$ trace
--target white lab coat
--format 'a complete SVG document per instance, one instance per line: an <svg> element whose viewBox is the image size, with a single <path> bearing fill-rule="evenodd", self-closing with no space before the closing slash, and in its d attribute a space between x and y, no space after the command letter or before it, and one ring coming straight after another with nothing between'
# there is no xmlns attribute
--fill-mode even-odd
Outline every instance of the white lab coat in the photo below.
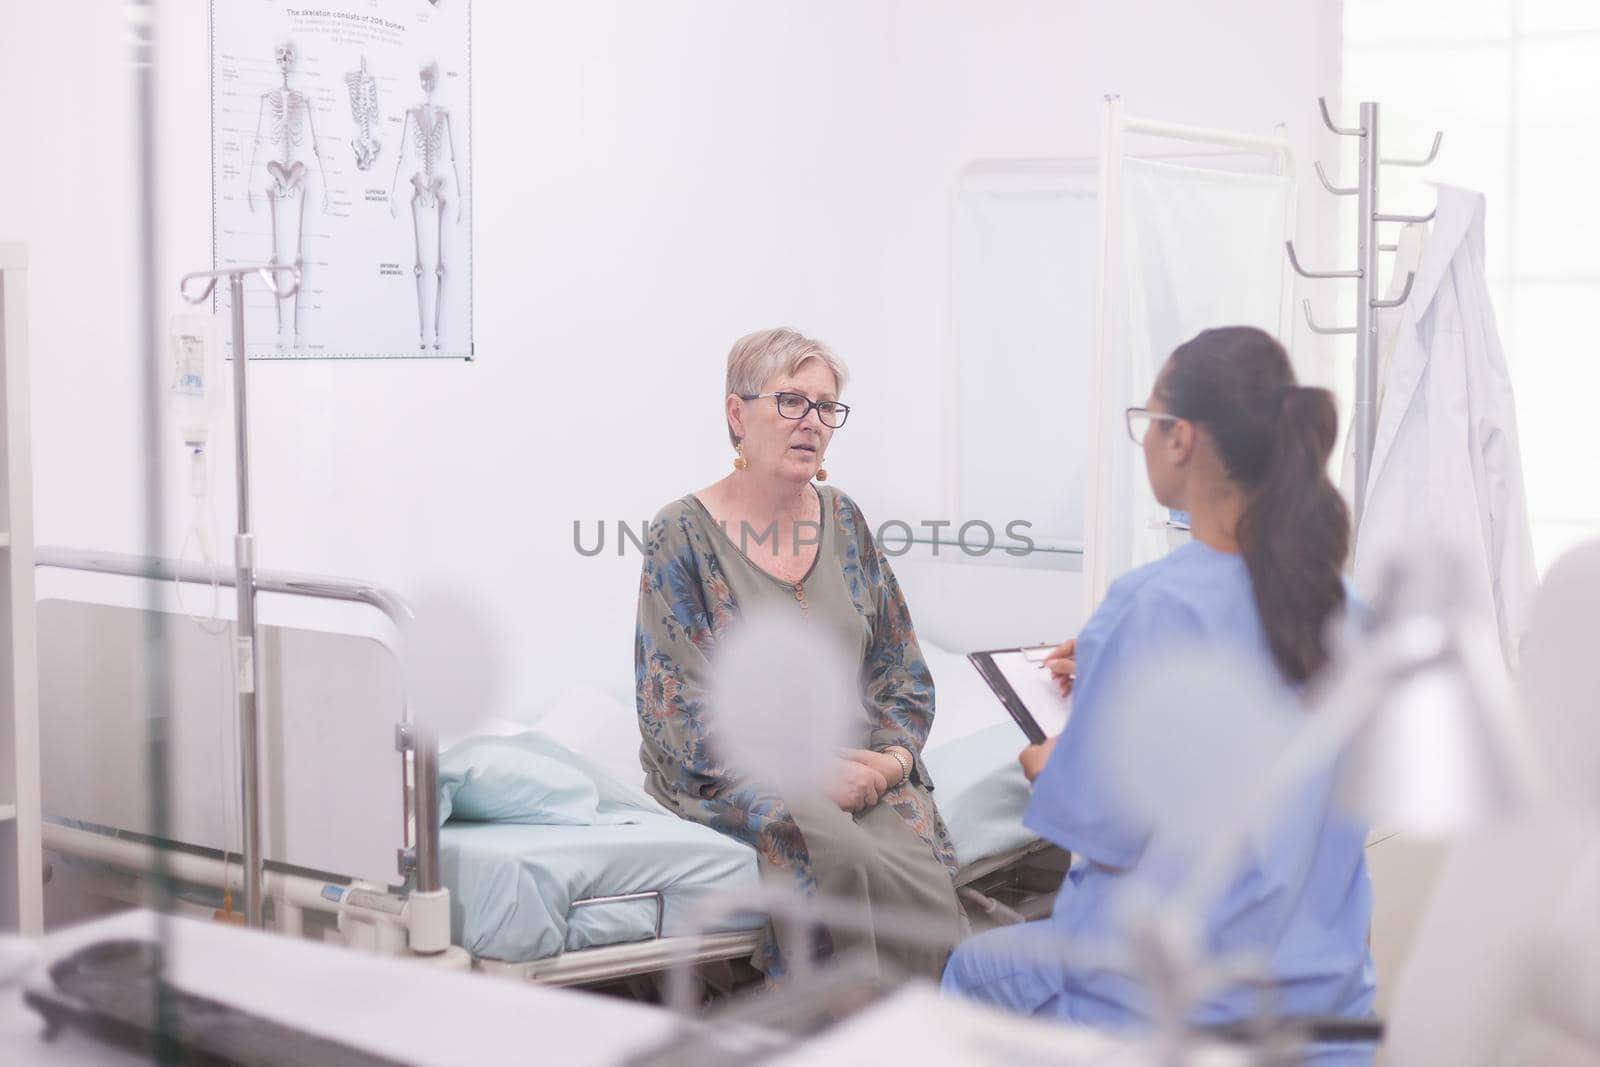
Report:
<svg viewBox="0 0 1600 1067"><path fill-rule="evenodd" d="M1484 275L1484 196L1467 190L1439 185L1437 215L1406 304L1386 370L1364 514L1354 553L1354 581L1365 597L1376 593L1384 563L1399 550L1436 543L1454 549L1467 568L1462 589L1470 610L1493 613L1508 666L1514 666L1537 586L1512 390Z"/></svg>

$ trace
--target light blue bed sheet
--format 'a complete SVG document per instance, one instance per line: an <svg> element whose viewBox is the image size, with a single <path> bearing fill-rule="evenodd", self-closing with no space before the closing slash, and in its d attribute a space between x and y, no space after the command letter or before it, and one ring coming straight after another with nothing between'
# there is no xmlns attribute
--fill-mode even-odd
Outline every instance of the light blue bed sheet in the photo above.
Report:
<svg viewBox="0 0 1600 1067"><path fill-rule="evenodd" d="M934 796L952 836L958 862L965 866L1024 847L1038 837L1021 824L1031 790L1016 758L1027 742L1020 730L1009 720L927 751L923 758L936 785Z"/></svg>
<svg viewBox="0 0 1600 1067"><path fill-rule="evenodd" d="M663 936L693 933L694 914L707 897L721 890L755 888L758 879L755 854L748 846L702 826L665 814L639 811L636 823L586 826L450 821L441 830L441 863L445 884L451 889L453 940L477 957L515 962L546 958L561 952L648 939L655 933L655 904L648 900L572 908L574 900L660 890L665 898ZM963 866L1022 847L1035 838L1020 824L1029 789L1015 758L1024 741L1010 720L927 752L925 758L937 786L935 797L950 829ZM747 915L715 925L714 931L753 929L760 923Z"/></svg>
<svg viewBox="0 0 1600 1067"><path fill-rule="evenodd" d="M441 829L441 870L451 894L452 939L476 957L517 962L545 958L570 950L653 938L656 914L653 900L613 903L571 909L575 900L657 890L664 894L664 936L691 933L696 911L708 896L720 890L757 887L756 853L740 842L671 815L640 813L637 823L585 826L450 821ZM711 931L752 929L760 924L745 914L712 926Z"/></svg>

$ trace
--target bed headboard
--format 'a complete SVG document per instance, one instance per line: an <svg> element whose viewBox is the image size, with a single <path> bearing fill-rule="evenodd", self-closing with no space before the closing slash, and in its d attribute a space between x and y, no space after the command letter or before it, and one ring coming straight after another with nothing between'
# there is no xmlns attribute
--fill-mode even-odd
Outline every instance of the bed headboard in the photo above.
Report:
<svg viewBox="0 0 1600 1067"><path fill-rule="evenodd" d="M71 820L212 849L240 850L236 705L231 684L231 631L209 632L185 614L170 577L120 575L72 566L60 551L41 550L38 589L42 807L46 819ZM369 604L313 602L263 592L259 599L262 642L261 752L263 853L266 861L397 886L397 851L404 843L406 818L395 732L405 712L397 630L384 611ZM169 767L169 825L164 832L154 823L147 776L148 725L142 706L150 625L163 626L173 693L162 713ZM211 608L211 594L204 586L186 585L183 594L189 612ZM217 598L226 615L231 615L232 594Z"/></svg>

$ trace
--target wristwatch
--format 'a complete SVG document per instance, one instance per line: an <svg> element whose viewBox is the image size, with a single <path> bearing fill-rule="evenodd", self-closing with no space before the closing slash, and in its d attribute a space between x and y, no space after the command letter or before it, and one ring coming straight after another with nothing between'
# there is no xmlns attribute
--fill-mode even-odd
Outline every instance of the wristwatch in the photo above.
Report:
<svg viewBox="0 0 1600 1067"><path fill-rule="evenodd" d="M892 757L900 767L902 771L902 778L895 784L895 788L909 781L915 764L898 749L889 749L885 752Z"/></svg>

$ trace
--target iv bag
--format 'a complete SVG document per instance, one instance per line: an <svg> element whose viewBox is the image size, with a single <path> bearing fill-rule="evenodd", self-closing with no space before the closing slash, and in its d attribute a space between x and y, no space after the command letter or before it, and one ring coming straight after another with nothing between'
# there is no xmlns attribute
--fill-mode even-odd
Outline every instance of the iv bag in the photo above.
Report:
<svg viewBox="0 0 1600 1067"><path fill-rule="evenodd" d="M186 445L193 450L204 450L213 418L220 406L224 388L221 378L222 344L220 321L213 315L187 313L172 315L169 337L170 348L174 361L170 390L175 419Z"/></svg>

